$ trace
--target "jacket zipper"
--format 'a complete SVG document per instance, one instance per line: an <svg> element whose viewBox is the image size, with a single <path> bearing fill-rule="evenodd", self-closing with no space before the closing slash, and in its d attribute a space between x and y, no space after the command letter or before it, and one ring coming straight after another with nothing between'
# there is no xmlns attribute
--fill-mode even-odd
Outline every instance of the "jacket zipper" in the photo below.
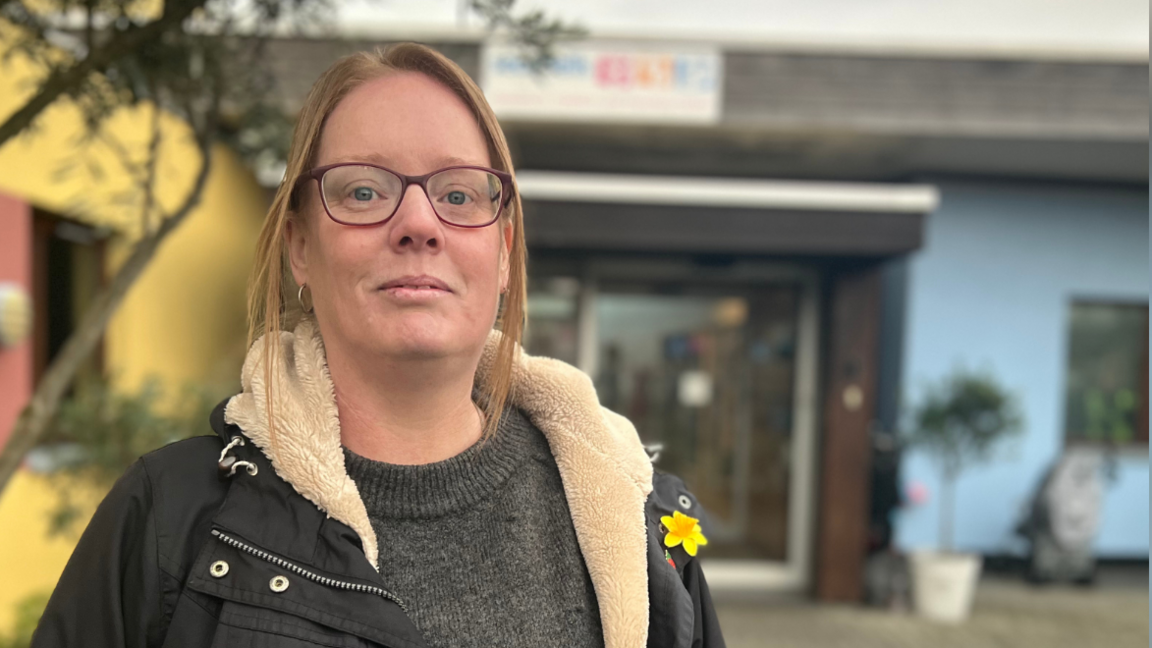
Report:
<svg viewBox="0 0 1152 648"><path fill-rule="evenodd" d="M408 609L402 600L390 592L379 587L338 580L322 576L245 543L220 531L213 529L211 534L228 545L243 551L320 584L338 589L368 593L380 596L395 603L407 613Z"/></svg>

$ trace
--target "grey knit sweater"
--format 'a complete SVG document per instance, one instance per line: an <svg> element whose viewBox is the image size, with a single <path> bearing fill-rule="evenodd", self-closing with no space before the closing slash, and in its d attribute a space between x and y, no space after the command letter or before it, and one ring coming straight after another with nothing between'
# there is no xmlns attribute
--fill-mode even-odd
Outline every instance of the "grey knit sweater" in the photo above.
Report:
<svg viewBox="0 0 1152 648"><path fill-rule="evenodd" d="M578 648L604 645L596 597L575 534L558 469L544 435L518 410L508 409L495 435L450 459L433 464L409 466L381 463L361 457L345 449L347 471L358 487L380 546L379 567L384 583L408 605L409 615L432 648L568 646Z"/></svg>

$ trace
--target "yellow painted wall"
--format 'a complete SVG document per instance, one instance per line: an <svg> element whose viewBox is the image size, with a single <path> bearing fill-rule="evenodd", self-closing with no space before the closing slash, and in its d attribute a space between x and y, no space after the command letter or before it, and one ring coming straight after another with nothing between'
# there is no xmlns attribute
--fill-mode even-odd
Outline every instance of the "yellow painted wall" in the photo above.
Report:
<svg viewBox="0 0 1152 648"><path fill-rule="evenodd" d="M164 378L174 392L183 382L236 383L244 352L245 292L256 236L270 198L235 154L220 144L214 148L213 167L199 206L166 241L109 326L105 349L108 368L123 387L134 388L149 374ZM142 222L139 204L122 204L116 199L136 187L113 151L121 145L138 159L144 159L151 132L152 108L143 107L122 111L109 120L104 130L118 145L96 142L78 144L85 134L78 109L59 101L40 115L34 131L0 147L0 190L57 214L116 231L108 254L112 266L126 255L126 246L140 230ZM157 201L171 211L183 201L199 168L200 157L183 124L171 115L163 115ZM0 66L0 116L15 111L33 87L28 80L36 71L17 57Z"/></svg>
<svg viewBox="0 0 1152 648"><path fill-rule="evenodd" d="M239 384L239 372L245 349L245 291L257 233L270 198L235 154L224 146L215 146L211 173L198 208L168 237L111 322L105 338L105 361L120 386L131 389L151 374L163 378L169 394L174 394L187 381L217 387ZM119 146L143 160L151 131L151 107L122 111L109 120L104 130L120 144L79 143L84 133L78 109L59 101L39 116L34 130L0 147L0 191L62 216L112 230L108 259L112 267L124 258L128 244L142 229L139 204L118 204L117 198L135 186L113 151ZM52 494L42 479L21 472L0 498L0 636L9 630L13 602L55 583L73 546L66 540L43 541L44 513L52 503ZM162 113L162 139L157 201L169 211L181 203L198 169L200 158L181 121ZM18 57L0 63L0 117L12 113L32 91L36 70Z"/></svg>
<svg viewBox="0 0 1152 648"><path fill-rule="evenodd" d="M78 538L79 531L73 536L48 537L48 513L54 502L52 491L45 478L26 470L20 470L0 496L0 590L0 636L6 635L13 624L13 612L15 604L28 595L52 590L64 567ZM76 528L81 530L90 514L82 521L78 521Z"/></svg>
<svg viewBox="0 0 1152 648"><path fill-rule="evenodd" d="M214 385L232 384L239 390L239 374L245 350L246 332L245 293L258 230L267 206L267 196L236 156L223 146L216 146L214 167L199 208L168 238L150 266L141 277L111 323L106 339L106 355L110 371L115 371L123 386L135 386L149 374L163 377L173 393L186 380Z"/></svg>

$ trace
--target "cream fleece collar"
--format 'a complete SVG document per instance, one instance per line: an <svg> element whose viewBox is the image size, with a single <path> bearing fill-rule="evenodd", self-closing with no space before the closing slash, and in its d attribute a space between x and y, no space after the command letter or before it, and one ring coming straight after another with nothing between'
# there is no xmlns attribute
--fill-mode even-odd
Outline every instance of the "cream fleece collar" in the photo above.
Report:
<svg viewBox="0 0 1152 648"><path fill-rule="evenodd" d="M600 406L590 378L576 368L554 359L530 356L519 350L512 381L511 405L519 408L546 436L560 471L578 541L598 599L606 648L641 648L647 641L648 610L647 549L644 503L652 488L652 466L630 421ZM266 408L268 388L264 379L263 360L269 335L258 339L249 351L242 368L242 392L230 400L225 411L225 421L239 426L270 460L278 475L326 514L348 525L360 536L367 560L376 567L379 548L362 499L345 469L335 397L320 334L312 320L306 319L293 332L281 331L275 338L279 346L274 372L276 444L271 444ZM494 359L501 333L493 331L487 341L477 374L477 383L482 384Z"/></svg>

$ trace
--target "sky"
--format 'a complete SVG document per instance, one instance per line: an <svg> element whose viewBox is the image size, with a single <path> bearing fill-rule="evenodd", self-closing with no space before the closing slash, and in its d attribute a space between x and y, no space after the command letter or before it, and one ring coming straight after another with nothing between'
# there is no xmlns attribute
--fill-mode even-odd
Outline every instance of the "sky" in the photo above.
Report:
<svg viewBox="0 0 1152 648"><path fill-rule="evenodd" d="M684 39L752 41L767 44L797 44L942 49L1012 49L1128 54L1148 52L1149 9L1147 0L657 0L517 0L517 11L540 7L550 15L585 26L593 36L638 35ZM349 0L343 7L338 22L345 30L363 33L409 26L430 29L451 29L460 24L461 0ZM464 24L479 26L482 22L474 16Z"/></svg>

